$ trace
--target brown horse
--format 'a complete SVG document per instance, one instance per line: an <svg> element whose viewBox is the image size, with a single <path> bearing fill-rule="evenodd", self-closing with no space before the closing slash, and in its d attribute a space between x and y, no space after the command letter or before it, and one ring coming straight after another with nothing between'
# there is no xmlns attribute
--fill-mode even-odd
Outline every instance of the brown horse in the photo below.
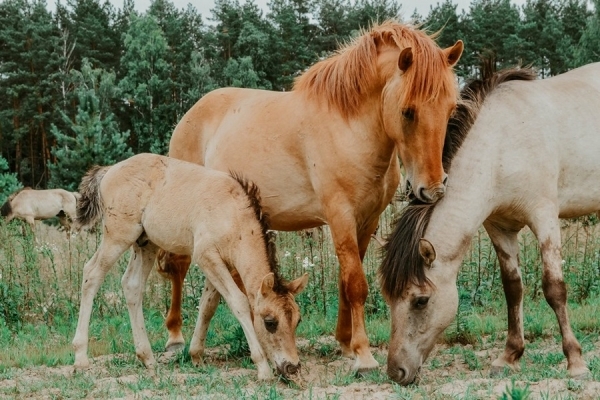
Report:
<svg viewBox="0 0 600 400"><path fill-rule="evenodd" d="M378 364L371 354L364 324L364 305L367 294L367 283L362 267L362 260L381 213L392 199L400 178L398 154L402 160L410 184L416 196L423 201L434 202L445 193L446 175L442 167L442 151L448 118L456 107L458 92L453 68L462 53L462 41L447 49L440 49L429 35L411 26L393 22L386 22L367 31L329 58L314 65L298 78L291 92L278 92L232 88L219 89L204 96L184 116L175 129L170 144L170 156L225 171L241 170L261 188L265 210L271 215L272 228L279 230L301 230L326 224L330 226L340 266L339 287L339 310L336 335L345 356L356 356L355 370L374 369ZM172 307L171 314L178 322L172 325L167 349L182 345L180 312ZM176 273L172 278L174 290L179 291L184 274ZM205 308L205 315L215 312Z"/></svg>
<svg viewBox="0 0 600 400"><path fill-rule="evenodd" d="M190 255L193 261L200 265L208 281L223 296L242 326L249 344L252 359L257 366L259 379L269 379L272 375L266 358L271 360L281 374L288 376L299 371L299 361L295 340L295 330L300 319L299 309L293 297L306 286L308 274L289 283L283 281L278 274L273 243L267 237L268 223L261 207L258 187L237 177L178 160L151 154L140 154L110 167L95 167L83 178L80 188L82 196L77 208L77 226L89 226L102 217L103 223L103 238L99 248L84 268L81 301L77 330L73 342L75 353L75 368L81 369L90 366L87 354L89 325L93 300L107 272L128 248L132 248L130 260L122 281L129 311L136 352L146 367L157 365L144 326L142 303L145 284L154 264L158 247L180 254ZM196 364L200 362L204 348L203 314L199 314L199 322L190 346L190 355ZM242 292L234 277L242 282L246 294Z"/></svg>

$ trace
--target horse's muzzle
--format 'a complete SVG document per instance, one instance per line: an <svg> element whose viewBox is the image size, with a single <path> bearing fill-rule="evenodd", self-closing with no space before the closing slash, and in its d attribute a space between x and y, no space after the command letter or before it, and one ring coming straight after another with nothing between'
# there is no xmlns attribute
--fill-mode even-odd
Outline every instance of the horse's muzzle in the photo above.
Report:
<svg viewBox="0 0 600 400"><path fill-rule="evenodd" d="M293 364L287 361L282 364L277 366L277 370L279 374L285 377L288 377L295 374L299 372L301 367L300 363L296 364Z"/></svg>

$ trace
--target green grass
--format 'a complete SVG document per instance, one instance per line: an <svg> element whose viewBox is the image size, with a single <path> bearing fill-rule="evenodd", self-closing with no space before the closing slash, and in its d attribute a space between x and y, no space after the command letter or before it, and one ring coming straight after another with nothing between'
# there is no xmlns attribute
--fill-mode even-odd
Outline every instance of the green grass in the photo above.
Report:
<svg viewBox="0 0 600 400"><path fill-rule="evenodd" d="M524 319L526 350L518 373L508 370L498 379L487 378L491 361L501 353L506 339L506 309L495 253L483 230L475 237L458 279L460 303L457 319L445 332L442 345L426 362L418 385L401 387L389 381L385 372L386 348L390 333L390 316L377 284L378 251L370 249L363 263L370 290L365 309L369 339L372 346L381 348L373 354L383 367L358 377L351 370L353 361L340 358L339 345L332 339L337 319L337 260L327 230L313 234L279 233L277 241L282 274L290 280L308 271L310 279L307 289L297 298L303 317L296 335L306 343L300 347L301 361L319 369L315 378L306 384L256 382L256 370L250 358L243 332L229 310L221 303L211 324L207 339L208 356L204 366L195 369L185 351L168 363L159 365L156 376L150 376L135 356L129 320L120 282L127 260L125 256L110 272L96 297L90 325L90 356L94 358L93 370L73 375L69 373L73 358L71 343L77 322L82 268L99 244L99 234L83 234L66 241L63 233L41 224L37 227L37 240L30 236L22 237L20 225L0 223L0 383L0 397L103 398L128 396L176 398L202 394L225 398L342 398L355 387L383 390L393 398L524 399L532 391L528 384L556 378L564 383L560 393L538 391L540 398L576 398L587 389L589 383L568 379L556 318L542 295L540 258L535 239L526 231L521 238L521 262L525 284ZM563 257L565 261L565 277L569 290L569 307L572 326L582 346L594 380L600 380L600 358L595 352L600 331L600 244L593 228L580 219L564 229ZM170 296L168 284L153 273L149 281L144 302L146 327L154 352L161 353L166 339L164 320ZM196 306L205 280L197 267L186 277L184 303L184 335L189 341L197 316ZM382 218L382 231L386 230L392 218L388 211ZM456 380L472 382L457 387Z"/></svg>

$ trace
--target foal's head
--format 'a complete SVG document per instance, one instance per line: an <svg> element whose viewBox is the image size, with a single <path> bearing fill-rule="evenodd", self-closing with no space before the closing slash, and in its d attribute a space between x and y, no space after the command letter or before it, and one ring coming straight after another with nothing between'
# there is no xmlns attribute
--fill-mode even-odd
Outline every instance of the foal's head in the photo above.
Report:
<svg viewBox="0 0 600 400"><path fill-rule="evenodd" d="M276 367L279 374L288 377L297 373L301 369L296 344L295 332L301 318L299 308L294 297L304 289L308 281L308 273L293 281L285 283L278 280L274 273L270 273L264 277L253 306L253 321L256 334L261 345L267 356Z"/></svg>

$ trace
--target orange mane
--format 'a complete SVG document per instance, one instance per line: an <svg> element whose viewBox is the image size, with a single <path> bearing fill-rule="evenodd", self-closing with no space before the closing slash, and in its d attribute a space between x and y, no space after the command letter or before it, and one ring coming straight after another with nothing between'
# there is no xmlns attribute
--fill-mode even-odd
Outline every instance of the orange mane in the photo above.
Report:
<svg viewBox="0 0 600 400"><path fill-rule="evenodd" d="M399 96L401 108L430 101L440 96L458 96L457 84L444 55L433 39L435 35L429 35L413 26L393 21L387 21L379 25L373 27L341 48L332 56L317 63L296 79L293 90L304 92L312 97L326 100L329 106L333 106L346 117L354 116L358 111L363 98L378 82L377 67L377 42L397 46L399 50L411 46L413 53L413 64L403 75L403 84Z"/></svg>

